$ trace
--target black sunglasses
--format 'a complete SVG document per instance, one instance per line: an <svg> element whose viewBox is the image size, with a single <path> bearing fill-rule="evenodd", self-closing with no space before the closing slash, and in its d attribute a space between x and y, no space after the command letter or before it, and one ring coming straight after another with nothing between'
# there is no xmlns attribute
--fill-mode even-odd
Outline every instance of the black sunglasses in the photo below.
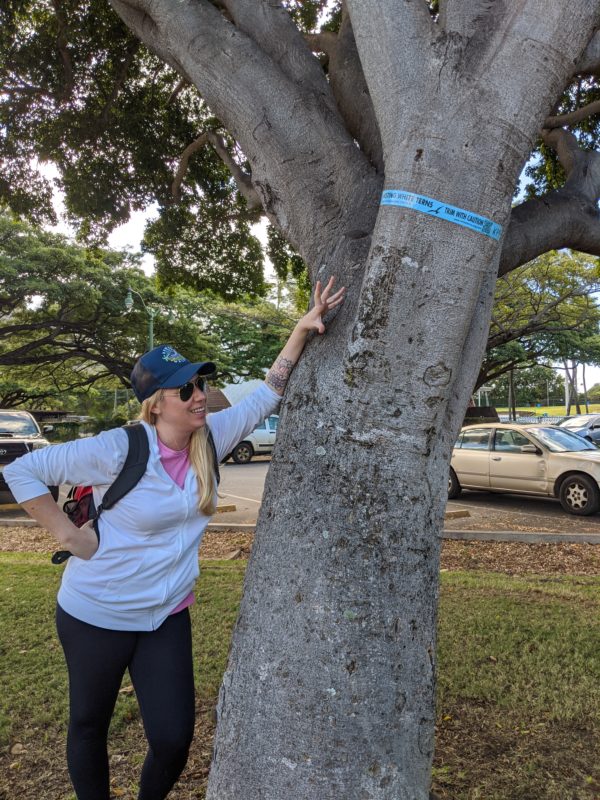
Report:
<svg viewBox="0 0 600 800"><path fill-rule="evenodd" d="M179 397L182 402L187 402L192 397L195 387L196 387L205 394L208 388L208 381L203 376L197 376L197 377L178 388Z"/></svg>

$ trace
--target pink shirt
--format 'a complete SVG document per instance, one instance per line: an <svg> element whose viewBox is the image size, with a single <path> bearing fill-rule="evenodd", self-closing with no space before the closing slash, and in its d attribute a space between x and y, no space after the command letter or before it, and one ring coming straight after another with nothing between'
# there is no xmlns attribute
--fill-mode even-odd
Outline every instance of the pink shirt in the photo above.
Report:
<svg viewBox="0 0 600 800"><path fill-rule="evenodd" d="M189 456L189 452L188 448L179 451L173 450L166 446L159 438L157 438L161 462L166 472L179 487L183 489L187 472L190 466ZM171 613L174 614L192 605L195 601L195 596L193 590L185 597Z"/></svg>

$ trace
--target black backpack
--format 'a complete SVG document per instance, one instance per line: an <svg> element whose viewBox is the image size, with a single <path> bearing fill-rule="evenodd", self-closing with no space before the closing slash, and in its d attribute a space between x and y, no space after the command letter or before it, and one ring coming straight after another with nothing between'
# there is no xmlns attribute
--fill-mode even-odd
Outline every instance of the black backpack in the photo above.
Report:
<svg viewBox="0 0 600 800"><path fill-rule="evenodd" d="M145 472L149 456L149 440L143 425L136 424L123 427L128 437L128 453L122 468L115 480L105 493L100 506L96 510L91 486L73 486L69 492L67 499L63 505L63 511L76 526L80 527L90 520L94 520L94 529L99 539L97 522L103 510L111 508L138 484ZM220 474L215 444L210 429L208 429L208 440L213 456L217 486L220 482ZM54 552L51 561L55 564L62 564L72 555L70 551L62 550Z"/></svg>

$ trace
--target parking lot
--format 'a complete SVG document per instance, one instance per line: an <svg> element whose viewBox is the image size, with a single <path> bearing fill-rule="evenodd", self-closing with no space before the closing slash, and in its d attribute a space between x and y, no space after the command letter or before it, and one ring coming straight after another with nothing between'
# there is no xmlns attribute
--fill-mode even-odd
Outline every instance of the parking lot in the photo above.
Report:
<svg viewBox="0 0 600 800"><path fill-rule="evenodd" d="M581 534L589 533L600 534L600 514L584 517L580 517L569 514L564 511L557 500L478 491L464 491L459 498L448 503L447 510L465 510L469 512L469 517L447 520L445 526L449 530L507 530L536 531L554 533Z"/></svg>
<svg viewBox="0 0 600 800"><path fill-rule="evenodd" d="M586 533L600 534L600 513L589 517L578 517L564 512L557 500L535 498L486 492L464 491L458 499L448 502L447 510L468 512L468 516L445 520L445 528L449 530L499 530L534 531L571 534ZM223 496L219 503L230 503L238 506L235 514L226 513L215 517L214 521L224 523L230 521L251 523L255 522L264 486L264 482L270 461L267 456L245 465L228 463L221 468L222 478L220 492Z"/></svg>
<svg viewBox="0 0 600 800"><path fill-rule="evenodd" d="M447 511L467 511L468 515L445 520L445 529L451 531L530 531L570 534L600 534L600 513L589 517L576 517L563 511L558 501L478 491L464 491L459 498L448 503ZM260 457L245 465L240 465L229 462L221 466L221 477L219 505L224 508L235 506L235 510L216 514L213 523L231 526L255 524L262 496L266 474L270 464L270 457ZM0 522L12 519L27 520L25 512L14 506L0 506ZM65 496L67 487L61 487L61 500Z"/></svg>

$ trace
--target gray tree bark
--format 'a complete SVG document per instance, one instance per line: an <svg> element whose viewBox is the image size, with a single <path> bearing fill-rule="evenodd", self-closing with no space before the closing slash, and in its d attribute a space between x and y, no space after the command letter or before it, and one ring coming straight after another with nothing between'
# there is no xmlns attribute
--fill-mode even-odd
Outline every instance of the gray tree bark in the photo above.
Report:
<svg viewBox="0 0 600 800"><path fill-rule="evenodd" d="M312 340L288 387L228 665L219 699L219 722L207 800L422 800L428 796L434 740L435 640L440 530L445 505L448 462L485 346L502 244L477 232L413 211L379 204L382 189L406 190L466 209L502 225L513 239L510 263L519 262L519 250L535 251L535 215L522 210L515 235L510 203L516 180L544 122L578 63L594 63L594 47L580 60L600 21L600 3L585 0L445 2L435 22L424 3L408 0L347 0L339 46L346 49L330 57L330 81L326 81L304 41L276 0L188 0L111 0L116 10L140 37L191 82L238 141L251 167L251 180L268 215L305 257L314 279L334 273L350 291L325 337ZM362 68L356 109L341 70Z"/></svg>

